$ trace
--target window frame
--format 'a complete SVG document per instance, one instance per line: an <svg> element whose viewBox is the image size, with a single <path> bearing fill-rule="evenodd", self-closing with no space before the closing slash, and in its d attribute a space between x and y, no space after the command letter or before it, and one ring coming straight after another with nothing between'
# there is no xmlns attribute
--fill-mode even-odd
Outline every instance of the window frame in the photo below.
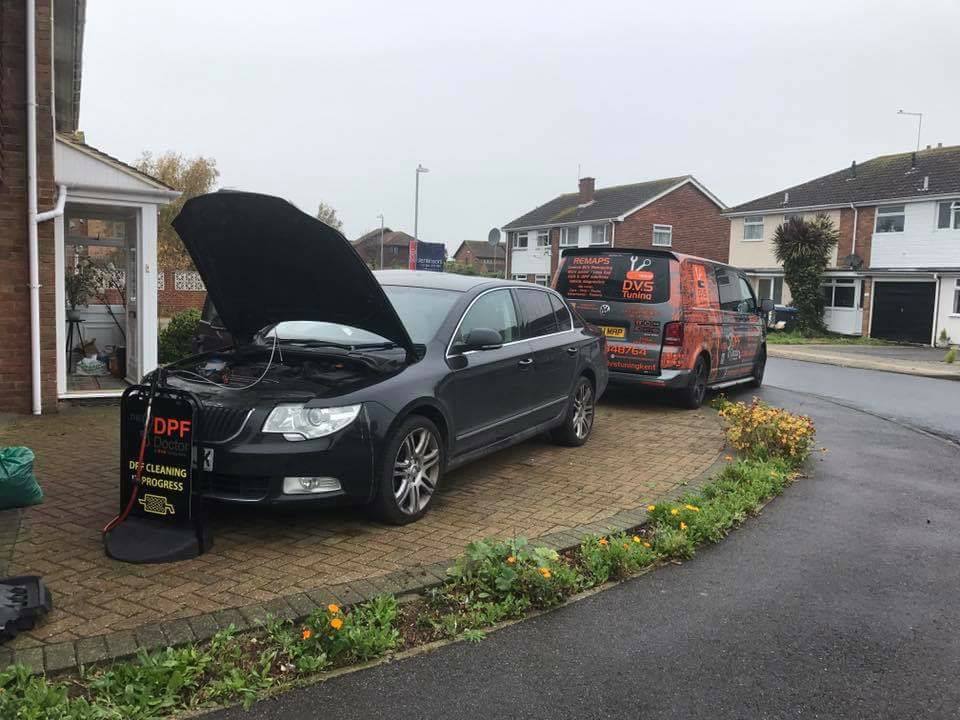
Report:
<svg viewBox="0 0 960 720"><path fill-rule="evenodd" d="M445 356L448 358L478 352L477 350L466 350L459 352L453 352L455 341L459 337L461 328L465 319L477 303L482 298L492 293L505 292L508 296L514 312L514 318L517 323L517 338L508 342L503 342L502 346L512 345L517 342L523 342L523 317L512 287L495 287L484 291L473 298L461 314L448 342Z"/></svg>
<svg viewBox="0 0 960 720"><path fill-rule="evenodd" d="M535 285L543 287L547 287L549 284L549 274L535 274L534 283Z"/></svg>
<svg viewBox="0 0 960 720"><path fill-rule="evenodd" d="M609 245L608 237L608 223L602 223L598 224L590 224L591 231L590 236L590 247L596 247L605 246ZM596 233L598 228L602 229L603 242L596 242L595 239Z"/></svg>
<svg viewBox="0 0 960 720"><path fill-rule="evenodd" d="M653 224L652 229L652 246L657 247L672 247L672 236L673 226L665 224ZM667 242L657 242L657 232L667 232L668 234Z"/></svg>
<svg viewBox="0 0 960 720"><path fill-rule="evenodd" d="M515 282L527 282L526 278L528 274L511 273L511 280Z"/></svg>
<svg viewBox="0 0 960 720"><path fill-rule="evenodd" d="M766 281L771 283L771 287L769 299L773 300L776 305L783 305L783 296L784 278L780 276L766 275L768 276L756 276L756 295L758 300L766 299L761 291L761 283ZM776 293L778 283L780 288L779 300Z"/></svg>
<svg viewBox="0 0 960 720"><path fill-rule="evenodd" d="M762 215L743 216L743 228L741 241L745 242L762 242L764 238L764 216ZM747 237L747 227L759 227L760 232L758 237Z"/></svg>
<svg viewBox="0 0 960 720"><path fill-rule="evenodd" d="M862 297L862 287L860 297L858 297L856 278L843 277L826 278L821 284L821 291L827 287L831 288L830 302L824 305L825 309L855 310L859 308ZM847 305L839 306L835 304L837 287L850 288L853 290L853 304L848 306Z"/></svg>
<svg viewBox="0 0 960 720"><path fill-rule="evenodd" d="M512 250L527 250L529 246L529 233L525 231L523 232L515 232L512 243ZM522 236L523 240L522 245L519 243Z"/></svg>
<svg viewBox="0 0 960 720"><path fill-rule="evenodd" d="M561 229L559 244L560 247L578 247L579 241L579 225L575 226L566 226ZM568 243L570 231L576 231L573 243Z"/></svg>
<svg viewBox="0 0 960 720"><path fill-rule="evenodd" d="M550 247L551 249L550 233L548 229L536 230L535 246L537 249L546 248L549 253ZM541 243L541 239L545 239L545 242Z"/></svg>
<svg viewBox="0 0 960 720"><path fill-rule="evenodd" d="M955 280L954 292L953 305L953 312L950 314L953 316L960 317L960 277Z"/></svg>
<svg viewBox="0 0 960 720"><path fill-rule="evenodd" d="M906 222L905 224L906 208L906 204L901 205L893 205L877 206L875 213L874 234L895 234L905 232ZM888 217L895 217L899 215L903 218L901 230L882 230L878 229L881 215ZM900 212L889 212L895 210L900 207Z"/></svg>
<svg viewBox="0 0 960 720"><path fill-rule="evenodd" d="M960 230L960 198L937 201L937 210L936 229L947 231ZM945 228L940 226L940 218L941 206L949 204L950 208L948 212L948 224Z"/></svg>

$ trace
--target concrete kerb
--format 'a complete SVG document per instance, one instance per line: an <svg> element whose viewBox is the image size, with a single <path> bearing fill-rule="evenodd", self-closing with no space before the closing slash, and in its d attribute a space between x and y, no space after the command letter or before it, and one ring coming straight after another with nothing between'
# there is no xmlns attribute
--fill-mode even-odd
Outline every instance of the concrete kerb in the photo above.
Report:
<svg viewBox="0 0 960 720"><path fill-rule="evenodd" d="M233 626L238 632L254 629L271 617L300 622L317 608L332 603L347 606L357 604L389 592L399 595L420 594L443 583L452 558L437 563L387 574L379 577L326 586L281 597L268 602L204 613L182 619L144 625L134 629L40 647L25 648L11 652L0 647L0 668L12 663L22 663L37 673L57 674L70 671L81 665L103 664L130 658L142 650L147 652L209 640L217 631ZM529 539L531 544L548 546L562 553L578 546L583 538L592 534L612 534L640 527L647 518L646 505L619 512L604 520ZM673 500L704 485L727 463L722 458L731 452L725 447L707 469L692 480L659 499Z"/></svg>

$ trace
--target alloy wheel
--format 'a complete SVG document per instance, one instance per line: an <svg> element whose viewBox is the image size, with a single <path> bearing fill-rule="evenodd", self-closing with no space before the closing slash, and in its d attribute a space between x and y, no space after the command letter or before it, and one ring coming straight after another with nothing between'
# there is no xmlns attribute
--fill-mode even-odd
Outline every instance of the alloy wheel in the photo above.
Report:
<svg viewBox="0 0 960 720"><path fill-rule="evenodd" d="M416 515L429 504L437 483L440 471L440 448L436 437L428 428L416 427L406 436L400 446L395 460L393 477L394 495L398 508L407 515Z"/></svg>
<svg viewBox="0 0 960 720"><path fill-rule="evenodd" d="M706 392L706 368L702 360L699 360L697 364L696 375L694 389L694 395L698 405L702 403L704 397Z"/></svg>
<svg viewBox="0 0 960 720"><path fill-rule="evenodd" d="M593 392L592 387L589 382L581 382L578 387L575 394L573 404L573 413L572 424L574 432L578 439L583 440L589 433L592 426L594 411Z"/></svg>

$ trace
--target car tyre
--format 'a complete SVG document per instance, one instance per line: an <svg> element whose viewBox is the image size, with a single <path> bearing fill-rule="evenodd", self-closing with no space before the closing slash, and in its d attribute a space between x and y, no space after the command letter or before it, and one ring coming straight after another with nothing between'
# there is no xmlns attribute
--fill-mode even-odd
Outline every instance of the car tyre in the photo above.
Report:
<svg viewBox="0 0 960 720"><path fill-rule="evenodd" d="M705 397L708 378L708 368L707 363L702 355L698 357L694 367L690 384L685 388L678 392L678 400L681 406L688 409L697 409L701 407Z"/></svg>
<svg viewBox="0 0 960 720"><path fill-rule="evenodd" d="M562 424L551 432L551 436L554 442L563 446L574 447L580 446L587 442L591 434L595 414L596 394L592 383L588 377L580 376L569 399L567 411Z"/></svg>
<svg viewBox="0 0 960 720"><path fill-rule="evenodd" d="M411 415L392 432L386 443L372 507L374 514L383 521L395 525L404 525L418 520L428 511L445 469L446 454L442 436L435 424L427 418L419 415Z"/></svg>
<svg viewBox="0 0 960 720"><path fill-rule="evenodd" d="M766 350L765 348L761 348L758 358L753 367L750 381L747 384L748 387L755 388L760 388L762 384L764 375L767 356Z"/></svg>

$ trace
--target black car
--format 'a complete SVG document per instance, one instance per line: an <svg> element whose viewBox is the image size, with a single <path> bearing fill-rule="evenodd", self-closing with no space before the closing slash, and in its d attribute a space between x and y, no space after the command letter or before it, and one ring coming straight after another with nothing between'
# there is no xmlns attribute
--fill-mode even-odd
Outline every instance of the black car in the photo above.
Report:
<svg viewBox="0 0 960 720"><path fill-rule="evenodd" d="M547 431L562 445L582 445L591 434L595 402L608 384L603 336L596 329L584 325L555 290L527 284L433 272L389 271L373 274L343 235L283 200L253 193L220 192L188 200L174 224L203 279L222 328L233 338L233 347L205 352L165 367L161 374L166 385L193 392L202 403L199 426L205 496L225 501L278 503L307 500L371 505L382 519L399 524L416 520L427 510L435 490L447 470Z"/></svg>

